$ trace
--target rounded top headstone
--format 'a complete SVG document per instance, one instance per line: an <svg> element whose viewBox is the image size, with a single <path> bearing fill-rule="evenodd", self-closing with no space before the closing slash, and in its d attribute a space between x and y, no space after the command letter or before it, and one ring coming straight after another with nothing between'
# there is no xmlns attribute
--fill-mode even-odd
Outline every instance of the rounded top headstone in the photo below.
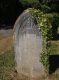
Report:
<svg viewBox="0 0 59 80"><path fill-rule="evenodd" d="M14 26L14 47L15 53L16 67L19 74L21 73L28 76L35 77L39 77L40 75L44 75L44 67L40 61L40 56L42 49L42 38L40 30L39 31L38 27L29 11L30 10L25 10L19 17L16 21L15 25Z"/></svg>

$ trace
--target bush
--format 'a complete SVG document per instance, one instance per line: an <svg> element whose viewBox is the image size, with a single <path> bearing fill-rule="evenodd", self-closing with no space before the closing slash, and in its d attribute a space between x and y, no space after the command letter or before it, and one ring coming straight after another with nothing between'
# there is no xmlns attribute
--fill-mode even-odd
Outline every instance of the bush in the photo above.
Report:
<svg viewBox="0 0 59 80"><path fill-rule="evenodd" d="M48 69L49 65L49 60L48 62L49 55L53 54L53 47L51 46L51 42L54 36L52 35L55 35L56 31L57 27L58 29L59 23L59 16L58 18L59 15L55 13L44 13L38 9L39 10L35 9L31 9L30 11L33 16L34 19L37 23L40 30L42 34L42 47L41 60L42 64ZM54 51L55 53L55 50Z"/></svg>
<svg viewBox="0 0 59 80"><path fill-rule="evenodd" d="M23 6L24 8L33 7L37 8L39 5L39 0L19 0Z"/></svg>
<svg viewBox="0 0 59 80"><path fill-rule="evenodd" d="M44 13L48 12L47 13L51 11L51 9L48 5L44 4L42 6L41 4L41 9Z"/></svg>
<svg viewBox="0 0 59 80"><path fill-rule="evenodd" d="M52 39L52 35L51 28L52 28L51 19L50 20L51 16L52 15L46 14L45 15L42 11L35 9L34 9L30 10L30 11L33 16L35 20L36 21L37 21L38 26L42 34L42 46L43 44L42 48L41 59L41 61L46 68L48 67L48 58L51 50L51 46L50 41Z"/></svg>
<svg viewBox="0 0 59 80"><path fill-rule="evenodd" d="M55 12L59 12L59 4L55 3L53 4L51 4L51 11Z"/></svg>

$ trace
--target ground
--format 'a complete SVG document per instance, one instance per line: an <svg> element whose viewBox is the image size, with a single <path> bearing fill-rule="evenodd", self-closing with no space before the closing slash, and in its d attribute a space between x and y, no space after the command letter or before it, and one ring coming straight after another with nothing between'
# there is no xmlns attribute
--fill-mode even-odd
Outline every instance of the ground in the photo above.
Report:
<svg viewBox="0 0 59 80"><path fill-rule="evenodd" d="M0 80L31 80L27 77L26 77L23 75L18 76L18 74L16 70L15 69L15 59L13 47L13 30L11 29L7 30L0 30ZM48 75L46 79L47 80L59 80L59 69L57 69L53 74L49 75L49 79L48 77ZM52 41L53 47L54 50L56 46L57 47L56 50L57 48L56 52L57 50L57 54L59 54L59 40L56 41ZM40 80L44 80L44 78L42 79L37 79Z"/></svg>
<svg viewBox="0 0 59 80"><path fill-rule="evenodd" d="M13 45L12 46L13 42L12 37L13 33L12 29L8 30L0 30L0 55L5 52L5 51L10 50Z"/></svg>

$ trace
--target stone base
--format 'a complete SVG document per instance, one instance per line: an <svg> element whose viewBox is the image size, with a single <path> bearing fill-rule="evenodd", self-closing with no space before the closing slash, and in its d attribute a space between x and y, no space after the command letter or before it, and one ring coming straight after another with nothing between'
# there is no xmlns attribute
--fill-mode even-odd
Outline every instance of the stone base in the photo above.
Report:
<svg viewBox="0 0 59 80"><path fill-rule="evenodd" d="M33 71L33 73L29 72L31 73L27 73L23 71L18 69L17 71L19 76L19 78L22 78L19 80L45 80L46 78L47 77L45 72L43 72L37 73Z"/></svg>
<svg viewBox="0 0 59 80"><path fill-rule="evenodd" d="M20 73L19 76L20 80L45 80L46 79L46 75L45 74L40 76L32 76L34 77L31 76Z"/></svg>

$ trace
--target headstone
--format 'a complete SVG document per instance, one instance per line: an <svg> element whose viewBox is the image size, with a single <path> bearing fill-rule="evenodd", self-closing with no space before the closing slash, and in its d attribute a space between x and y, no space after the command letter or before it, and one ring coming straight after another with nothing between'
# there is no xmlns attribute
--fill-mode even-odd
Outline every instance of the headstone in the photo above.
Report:
<svg viewBox="0 0 59 80"><path fill-rule="evenodd" d="M37 77L43 75L44 75L44 67L40 61L40 56L42 49L42 38L40 30L38 28L37 24L35 23L33 18L29 12L30 11L26 11L22 13L21 16L20 15L16 22L14 28L14 41L15 53L16 67L18 73L21 74L19 73L26 75L30 77Z"/></svg>

